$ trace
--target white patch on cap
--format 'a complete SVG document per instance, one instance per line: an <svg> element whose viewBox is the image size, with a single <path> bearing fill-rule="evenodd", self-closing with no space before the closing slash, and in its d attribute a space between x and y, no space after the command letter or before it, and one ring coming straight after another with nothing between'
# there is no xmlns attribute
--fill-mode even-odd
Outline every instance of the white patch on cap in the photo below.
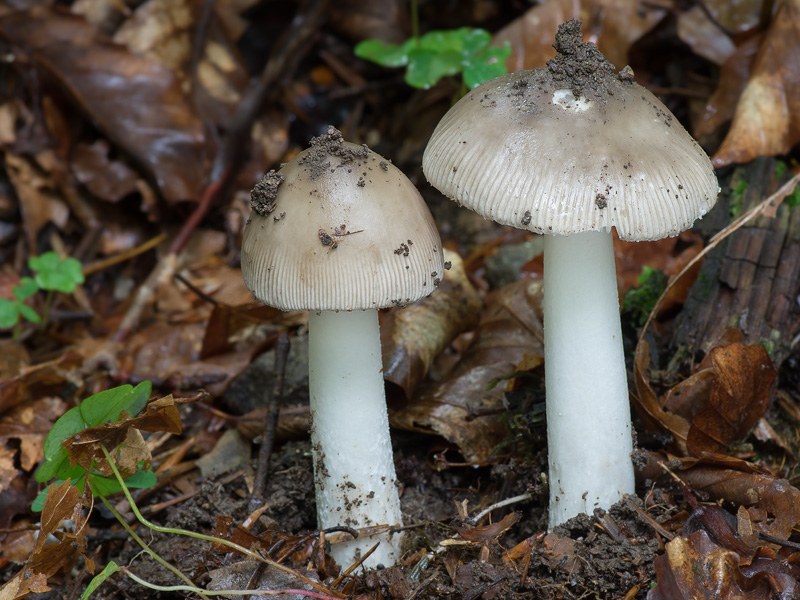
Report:
<svg viewBox="0 0 800 600"><path fill-rule="evenodd" d="M572 91L568 89L561 89L555 91L553 94L552 103L567 111L578 113L583 112L591 108L593 103L582 96L576 99Z"/></svg>

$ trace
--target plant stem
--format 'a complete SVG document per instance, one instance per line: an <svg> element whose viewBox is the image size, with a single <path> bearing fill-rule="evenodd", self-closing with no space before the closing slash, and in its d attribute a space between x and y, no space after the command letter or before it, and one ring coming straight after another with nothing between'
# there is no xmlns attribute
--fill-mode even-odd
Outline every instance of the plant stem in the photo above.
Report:
<svg viewBox="0 0 800 600"><path fill-rule="evenodd" d="M321 600L340 600L337 597L300 589L266 590L224 590L208 591L192 586L160 586L147 581L135 575L127 567L120 567L120 571L131 579L144 586L155 590L168 592L177 591L193 592L199 594L205 593L209 596L220 596L225 595L236 596L259 595L287 595L291 594L304 596Z"/></svg>
<svg viewBox="0 0 800 600"><path fill-rule="evenodd" d="M411 0L411 14L412 36L418 43L419 37L419 23L418 4L418 0Z"/></svg>
<svg viewBox="0 0 800 600"><path fill-rule="evenodd" d="M49 312L51 305L53 297L53 290L48 290L47 293L44 307L41 322L40 330L44 332L48 323Z"/></svg>
<svg viewBox="0 0 800 600"><path fill-rule="evenodd" d="M228 540L191 531L182 529L158 526L144 518L141 513L107 449L102 444L98 444L101 449L131 508L138 521L147 527L155 531L187 536L226 546L260 562L265 563L281 571L296 577L322 592L330 593L325 587L318 583L287 567Z"/></svg>
<svg viewBox="0 0 800 600"><path fill-rule="evenodd" d="M97 495L114 516L117 519L127 532L140 546L146 552L157 562L169 570L190 586L194 586L194 583L176 567L164 559L145 543L143 539L132 529L117 510L110 504L105 496L98 493ZM206 598L201 592L197 592L201 597Z"/></svg>

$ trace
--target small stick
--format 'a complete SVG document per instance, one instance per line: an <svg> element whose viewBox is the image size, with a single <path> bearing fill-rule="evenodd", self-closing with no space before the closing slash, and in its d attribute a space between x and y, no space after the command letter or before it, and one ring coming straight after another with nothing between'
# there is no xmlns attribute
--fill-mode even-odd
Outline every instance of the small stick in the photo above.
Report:
<svg viewBox="0 0 800 600"><path fill-rule="evenodd" d="M266 497L266 482L269 469L269 463L276 432L280 408L283 396L286 366L290 345L289 337L284 329L279 335L275 346L274 379L260 445L257 468L254 481L251 499L251 504L257 503Z"/></svg>
<svg viewBox="0 0 800 600"><path fill-rule="evenodd" d="M532 497L531 493L526 493L503 500L489 506L473 517L467 520L472 525L476 525L484 517L494 510L503 507L513 504L530 500Z"/></svg>

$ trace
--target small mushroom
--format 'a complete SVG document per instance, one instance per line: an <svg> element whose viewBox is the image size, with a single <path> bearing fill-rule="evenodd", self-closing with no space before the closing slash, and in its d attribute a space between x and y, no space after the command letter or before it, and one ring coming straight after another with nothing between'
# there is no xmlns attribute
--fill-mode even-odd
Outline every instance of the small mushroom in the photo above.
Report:
<svg viewBox="0 0 800 600"><path fill-rule="evenodd" d="M309 310L309 376L312 446L318 521L321 529L342 526L354 528L402 524L385 399L377 309L417 300L434 290L429 274L444 268L440 237L428 209L416 188L396 167L365 147L343 141L341 133L331 127L326 134L313 139L309 148L276 172L269 173L253 190L251 218L246 227L242 247L242 271L247 286L260 301L283 310ZM334 545L331 553L340 564L350 565L380 540L379 548L366 560L366 566L393 565L399 557L402 535L384 533ZM415 244L399 256L394 250L411 238ZM285 214L279 221L272 218L271 212Z"/></svg>
<svg viewBox="0 0 800 600"><path fill-rule="evenodd" d="M582 512L591 513L596 506L604 509L634 490L630 412L620 322L611 228L624 240L652 240L679 234L714 206L720 188L707 155L656 97L633 81L633 72L628 66L618 74L594 44L584 42L576 19L560 25L554 46L559 54L543 68L507 74L478 86L452 107L435 129L423 156L423 169L428 180L446 196L496 222L544 234L544 319L550 502L548 523L553 527Z"/></svg>

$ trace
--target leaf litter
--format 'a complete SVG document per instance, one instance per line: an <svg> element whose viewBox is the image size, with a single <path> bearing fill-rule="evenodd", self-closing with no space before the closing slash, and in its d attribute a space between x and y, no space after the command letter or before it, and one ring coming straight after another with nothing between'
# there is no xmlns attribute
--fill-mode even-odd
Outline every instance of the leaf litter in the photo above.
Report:
<svg viewBox="0 0 800 600"><path fill-rule="evenodd" d="M790 418L797 391L778 380L767 349L728 338L705 354L664 366L672 315L680 311L693 267L735 228L793 198L794 181L698 249L703 238L682 238L654 251L676 289L666 312L653 311L634 362L641 497L545 532L546 463L542 409L541 319L535 267L520 272L530 279L490 291L487 260L510 236L481 245L446 222L454 266L438 293L417 308L383 314L387 379L403 393L390 395L399 476L413 541L398 567L343 575L324 553L328 538L316 531L302 382L279 413L280 445L272 455L264 506L251 507L253 449L239 440L228 471L201 479L197 460L223 450L228 431L258 442L265 411L253 413L272 384L242 386L254 401L218 400L283 330L302 343L304 316L242 307L250 297L239 280L237 263L248 190L260 174L286 160L329 123L401 160L408 173L455 89L447 79L415 99L386 73L353 59L348 41L409 28L404 11L383 0L374 19L365 3L354 2L353 19L331 6L330 24L322 24L314 2L306 9L271 8L268 17L248 3L220 3L208 27L195 4L119 6L77 1L68 12L45 8L0 11L0 37L15 60L3 66L10 82L0 104L0 141L8 183L0 189L0 292L4 297L26 272L27 258L52 250L82 260L87 281L73 292L56 294L52 323L41 333L30 323L3 343L0 389L0 597L75 598L102 566L108 567L96 597L141 597L142 588L118 572L140 575L155 584L175 585L175 575L148 557L133 558L140 550L101 507L68 483L52 486L38 525L28 512L46 434L61 415L91 393L146 379L154 381L162 396L150 413L84 429L65 441L68 462L110 473L102 447L122 447L114 464L127 474L148 463L159 473L155 488L136 491L137 503L151 519L256 546L276 564L235 559L226 547L153 532L152 546L202 587L293 591L296 597L435 598L759 598L797 596L797 556L792 537L800 519L796 424ZM797 140L792 107L797 78L790 59L797 46L795 1L780 2L768 17L757 2L706 2L704 11L675 8L684 52L669 60L671 74L645 59L671 40L664 7L599 1L580 3L588 34L621 65L633 61L638 81L661 89L680 118L692 118L682 98L701 77L717 86L695 128L720 166L789 151ZM573 4L550 0L530 9L475 5L462 14L420 6L424 30L482 24L512 45L512 62L536 67L549 57L553 29L573 11ZM625 247L623 277L629 285L653 256ZM282 29L303 42L298 57L288 61L279 37L262 33ZM204 228L192 249L186 219L195 205ZM211 395L186 405L179 397L202 385ZM111 506L132 523L133 511L127 500L114 497ZM399 133L391 115L411 115L415 126ZM263 66L264 88L282 92L250 94ZM170 238L170 248L151 244L164 230ZM299 352L290 367L301 373L306 366ZM678 485L666 476L658 460L682 480ZM214 192L221 184L231 185L230 198ZM423 189L436 214L440 200ZM777 384L781 407L771 403Z"/></svg>

